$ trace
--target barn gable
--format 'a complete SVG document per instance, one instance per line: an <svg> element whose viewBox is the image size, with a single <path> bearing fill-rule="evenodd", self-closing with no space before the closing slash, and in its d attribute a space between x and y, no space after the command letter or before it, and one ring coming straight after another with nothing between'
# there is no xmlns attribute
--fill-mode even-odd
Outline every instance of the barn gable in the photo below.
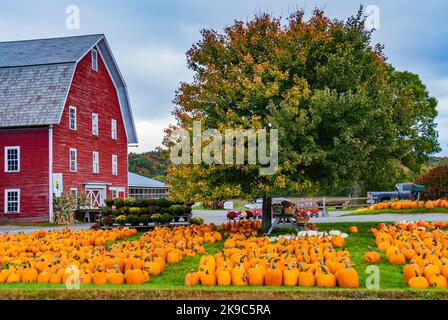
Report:
<svg viewBox="0 0 448 320"><path fill-rule="evenodd" d="M94 35L35 40L7 42L0 43L0 128L5 128L59 124L76 67L77 63L94 47L98 48L116 88L125 127L128 143L133 144L139 143L137 137L128 95L126 85L103 34Z"/></svg>

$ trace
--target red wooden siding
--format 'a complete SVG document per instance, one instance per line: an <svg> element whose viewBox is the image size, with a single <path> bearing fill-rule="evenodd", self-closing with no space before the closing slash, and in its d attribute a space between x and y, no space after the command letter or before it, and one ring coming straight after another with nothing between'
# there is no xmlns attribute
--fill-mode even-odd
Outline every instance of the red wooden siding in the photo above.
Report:
<svg viewBox="0 0 448 320"><path fill-rule="evenodd" d="M44 222L49 220L49 172L48 127L42 127L44 128L0 130L0 222L20 221L33 222ZM5 173L4 162L5 157L4 152L5 146L20 146L20 172L16 173ZM20 189L20 214L4 214L4 199L5 189Z"/></svg>
<svg viewBox="0 0 448 320"><path fill-rule="evenodd" d="M111 183L107 190L107 197L111 197L110 187L127 187L127 172L128 168L127 157L127 140L116 89L101 58L98 53L98 72L91 69L91 56L89 52L78 64L69 93L60 124L54 127L53 134L53 173L63 173L63 190L68 192L72 188L77 188L79 193L85 189L84 182L104 182ZM77 149L77 173L70 172L69 163L69 151L71 147ZM69 106L75 106L77 115L77 131L69 130ZM93 136L92 131L92 112L99 115L99 136ZM99 151L100 166L99 174L93 174L93 151ZM112 176L112 154L118 155L118 176ZM111 138L111 119L117 120L117 141Z"/></svg>

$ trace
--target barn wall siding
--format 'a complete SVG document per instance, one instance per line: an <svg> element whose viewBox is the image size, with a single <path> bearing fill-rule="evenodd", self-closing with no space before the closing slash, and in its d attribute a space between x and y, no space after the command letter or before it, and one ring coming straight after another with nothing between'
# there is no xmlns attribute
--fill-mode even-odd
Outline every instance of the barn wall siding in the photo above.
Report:
<svg viewBox="0 0 448 320"><path fill-rule="evenodd" d="M68 192L72 188L78 188L78 193L85 189L84 182L106 182L111 183L107 191L107 197L111 197L110 187L127 187L127 140L116 89L99 54L98 67L98 72L91 69L91 54L89 53L78 63L61 120L59 125L54 127L53 136L53 173L63 173L63 190ZM72 173L69 169L69 148L77 148L77 173ZM77 131L69 130L69 106L75 106L77 111ZM100 160L100 174L93 174L92 151L98 151ZM92 113L97 113L99 117L99 136L93 136L92 131ZM118 176L112 176L112 154L118 155ZM117 128L118 140L111 139L111 119L117 120Z"/></svg>
<svg viewBox="0 0 448 320"><path fill-rule="evenodd" d="M49 210L49 175L48 130L47 126L42 128L5 130L0 130L0 223L17 222L46 222L49 218L48 214ZM4 162L4 150L5 146L20 146L20 173L5 173ZM21 189L20 214L4 214L4 193L5 189Z"/></svg>

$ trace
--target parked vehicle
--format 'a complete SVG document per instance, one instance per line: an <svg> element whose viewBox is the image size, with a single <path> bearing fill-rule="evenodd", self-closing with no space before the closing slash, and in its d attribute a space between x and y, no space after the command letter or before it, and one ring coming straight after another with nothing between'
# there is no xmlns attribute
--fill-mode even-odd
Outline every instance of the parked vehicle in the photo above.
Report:
<svg viewBox="0 0 448 320"><path fill-rule="evenodd" d="M370 191L366 193L368 198L367 203L372 204L380 202L385 202L394 199L402 200L413 199L415 198L417 194L414 190L416 190L415 184L411 183L397 183L395 186L395 191Z"/></svg>
<svg viewBox="0 0 448 320"><path fill-rule="evenodd" d="M253 203L246 204L245 207L247 209L253 210L258 209L262 209L262 207L263 199L259 198L261 199L258 199ZM273 198L272 200L272 204L280 204L284 201L288 201L287 200L286 198Z"/></svg>

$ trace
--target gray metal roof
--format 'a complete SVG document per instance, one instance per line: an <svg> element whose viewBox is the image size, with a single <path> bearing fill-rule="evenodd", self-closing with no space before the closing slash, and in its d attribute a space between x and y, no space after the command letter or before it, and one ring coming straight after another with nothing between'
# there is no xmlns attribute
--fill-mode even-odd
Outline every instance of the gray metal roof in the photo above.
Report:
<svg viewBox="0 0 448 320"><path fill-rule="evenodd" d="M43 125L59 124L67 96L77 64L92 48L96 46L105 63L107 68L116 87L129 144L134 144L138 143L136 131L128 96L126 85L105 38L102 34L92 35L46 39L5 42L0 42L0 127L13 127Z"/></svg>
<svg viewBox="0 0 448 320"><path fill-rule="evenodd" d="M82 58L90 49L104 37L101 33L95 35L77 36L69 37L31 40L4 42L0 42L0 67L7 67L26 66L48 64L55 64L59 63L76 62Z"/></svg>
<svg viewBox="0 0 448 320"><path fill-rule="evenodd" d="M164 183L150 178L146 177L130 172L128 172L128 185L131 189L132 187L153 188L168 188Z"/></svg>
<svg viewBox="0 0 448 320"><path fill-rule="evenodd" d="M19 68L0 68L0 127L10 127L54 124L58 123L63 109L73 73L75 69L75 63L65 63L67 64L46 65L34 66Z"/></svg>

